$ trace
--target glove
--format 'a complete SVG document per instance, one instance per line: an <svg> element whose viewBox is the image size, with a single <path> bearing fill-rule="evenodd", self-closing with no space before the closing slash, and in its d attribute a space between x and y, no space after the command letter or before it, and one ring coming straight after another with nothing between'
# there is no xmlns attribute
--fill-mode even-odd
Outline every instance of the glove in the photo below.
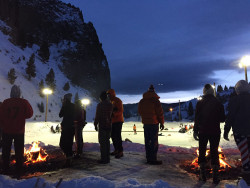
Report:
<svg viewBox="0 0 250 188"><path fill-rule="evenodd" d="M162 131L164 128L164 124L160 124L160 130Z"/></svg>
<svg viewBox="0 0 250 188"><path fill-rule="evenodd" d="M228 134L229 133L224 131L224 136L223 136L225 140L229 141Z"/></svg>
<svg viewBox="0 0 250 188"><path fill-rule="evenodd" d="M193 136L196 141L199 141L199 137L197 132L193 132Z"/></svg>
<svg viewBox="0 0 250 188"><path fill-rule="evenodd" d="M95 126L95 130L98 131L98 129L97 125L93 125Z"/></svg>

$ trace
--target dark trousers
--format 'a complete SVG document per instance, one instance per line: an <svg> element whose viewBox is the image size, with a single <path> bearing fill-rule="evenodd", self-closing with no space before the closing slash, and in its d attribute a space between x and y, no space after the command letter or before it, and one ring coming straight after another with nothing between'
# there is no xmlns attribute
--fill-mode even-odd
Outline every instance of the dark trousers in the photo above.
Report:
<svg viewBox="0 0 250 188"><path fill-rule="evenodd" d="M72 148L74 136L74 130L75 132L73 125L72 128L63 128L61 134L60 140L60 144L59 144L61 149L62 149L66 156L67 157L71 157L73 155Z"/></svg>
<svg viewBox="0 0 250 188"><path fill-rule="evenodd" d="M245 136L234 134L234 138L238 148L241 154L241 160L242 166L244 171L250 172L250 138L249 136Z"/></svg>
<svg viewBox="0 0 250 188"><path fill-rule="evenodd" d="M147 161L155 161L157 160L158 144L158 138L159 124L144 124L144 133L145 143L146 157Z"/></svg>
<svg viewBox="0 0 250 188"><path fill-rule="evenodd" d="M206 153L208 141L209 141L210 145L211 164L212 165L219 165L219 155L218 150L220 139L220 134L218 135L213 135L199 134L199 153L198 162L199 164L208 162L206 160Z"/></svg>
<svg viewBox="0 0 250 188"><path fill-rule="evenodd" d="M122 127L123 122L115 122L117 123L113 123L112 126L111 136L113 144L115 151L122 152L123 152L122 139L121 135Z"/></svg>
<svg viewBox="0 0 250 188"><path fill-rule="evenodd" d="M98 133L99 133L98 136L100 147L101 156L101 160L105 162L109 162L110 160L110 144L111 130L102 130L100 129Z"/></svg>
<svg viewBox="0 0 250 188"><path fill-rule="evenodd" d="M83 146L83 135L82 137L83 126L79 125L76 125L75 130L75 136L76 146L77 154L82 154Z"/></svg>
<svg viewBox="0 0 250 188"><path fill-rule="evenodd" d="M10 155L12 143L14 141L15 154L16 164L17 170L21 170L22 166L23 166L24 154L24 134L8 134L4 133L2 134L3 144L2 151L3 165L4 163L3 169L6 170L9 168L10 160Z"/></svg>

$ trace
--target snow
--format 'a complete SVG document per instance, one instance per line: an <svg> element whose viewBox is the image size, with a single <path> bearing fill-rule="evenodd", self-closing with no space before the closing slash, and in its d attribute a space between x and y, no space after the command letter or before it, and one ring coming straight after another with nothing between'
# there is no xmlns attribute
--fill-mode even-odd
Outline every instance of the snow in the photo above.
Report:
<svg viewBox="0 0 250 188"><path fill-rule="evenodd" d="M119 160L111 158L111 164L108 166L98 166L91 169L68 169L56 172L56 175L45 175L38 177L34 177L30 179L16 180L0 174L0 187L33 187L37 183L37 187L55 188L60 178L64 178L59 188L70 187L78 188L83 187L95 187L110 188L121 187L125 188L132 187L140 188L183 187L190 187L198 180L177 168L175 164L184 157L193 158L193 154L198 146L198 142L193 139L191 130L186 133L179 133L180 126L180 122L173 122L165 124L168 129L158 133L162 134L159 138L159 144L158 157L165 163L159 167L149 167L142 164L145 159L144 141L143 130L143 126L141 122L134 121L123 123L123 133L122 131L123 145L125 154L124 158ZM40 122L28 121L26 124L25 145L27 149L33 141L40 141L42 146L48 146L58 147L60 137L60 133L53 133L49 130L51 126L56 126L60 122ZM94 129L93 122L88 122L83 131L84 145L84 154L88 157L95 157L96 159L100 156L98 140L98 134ZM222 138L220 144L225 154L233 154L240 155L231 135L230 142L224 141ZM221 187L226 187L230 188L237 187L235 181L221 183ZM242 179L237 186L242 188L247 187L245 182ZM137 127L137 134L134 134L133 129L135 123ZM182 179L182 182L178 182L177 179ZM222 129L225 124L221 124ZM183 122L184 125L189 123ZM111 151L113 147L111 143ZM125 139L130 141L124 141Z"/></svg>

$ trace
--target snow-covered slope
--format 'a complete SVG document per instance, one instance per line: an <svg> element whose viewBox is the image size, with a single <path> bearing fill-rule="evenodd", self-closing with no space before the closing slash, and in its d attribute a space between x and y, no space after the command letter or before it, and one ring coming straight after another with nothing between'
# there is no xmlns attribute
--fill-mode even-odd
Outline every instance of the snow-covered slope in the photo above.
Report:
<svg viewBox="0 0 250 188"><path fill-rule="evenodd" d="M27 47L24 49L19 48L21 47L16 46L9 41L9 36L4 34L0 30L0 67L1 65L0 74L0 102L9 97L10 93L11 85L8 80L8 73L12 67L15 69L17 78L14 84L19 85L21 89L22 93L22 97L29 100L34 110L34 116L31 118L40 121L45 120L45 113L41 113L38 108L36 104L43 102L45 108L46 102L46 97L43 98L39 96L39 83L43 78L43 81L52 67L55 73L56 89L53 94L48 97L48 114L47 121L60 121L58 114L61 107L61 100L65 94L69 92L73 94L73 101L77 91L80 99L85 98L89 98L91 101L90 105L87 108L88 112L87 116L87 120L90 121L93 119L97 102L96 100L90 98L89 93L85 90L79 87L76 87L70 84L70 88L69 91L64 91L63 87L66 82L70 82L63 74L58 67L58 58L60 58L57 53L57 51L63 48L67 43L67 41L62 41L57 45L52 45L50 48L51 55L49 61L51 63L46 64L42 62L37 54L38 46L34 45L33 44L32 48ZM33 52L35 55L36 77L29 81L25 70L27 66L26 64L32 54ZM3 21L0 21L0 27L6 29L11 30ZM21 61L17 63L17 62L20 57Z"/></svg>

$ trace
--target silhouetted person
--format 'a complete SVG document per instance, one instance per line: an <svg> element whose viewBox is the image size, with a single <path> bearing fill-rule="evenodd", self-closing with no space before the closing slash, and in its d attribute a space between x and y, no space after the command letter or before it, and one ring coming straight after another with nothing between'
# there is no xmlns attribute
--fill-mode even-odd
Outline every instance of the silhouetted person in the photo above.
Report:
<svg viewBox="0 0 250 188"><path fill-rule="evenodd" d="M73 94L69 93L65 95L64 94L63 104L58 117L63 118L63 119L61 123L61 128L62 130L60 140L60 147L63 151L66 156L67 159L65 165L63 166L68 167L71 165L71 164L73 152L72 153L72 148L75 130L74 127L75 109L75 105L72 103L71 102L72 95Z"/></svg>
<svg viewBox="0 0 250 188"><path fill-rule="evenodd" d="M100 96L100 101L101 101L97 106L95 120L94 122L95 128L98 132L98 137L100 145L101 158L98 162L102 164L105 164L110 162L110 140L111 134L112 122L111 118L113 109L112 103L107 99L107 96L106 92L102 92Z"/></svg>
<svg viewBox="0 0 250 188"><path fill-rule="evenodd" d="M15 154L16 160L16 176L19 178L22 174L22 168L24 160L24 144L25 124L25 120L32 117L33 113L33 110L29 102L25 99L20 98L21 94L21 91L19 87L14 84L11 89L10 95L9 99L4 100L0 108L0 114L2 122L1 126L3 133L2 137L3 141L2 153L3 163L3 173L8 174L9 167L10 161L10 155L12 142L14 141Z"/></svg>
<svg viewBox="0 0 250 188"><path fill-rule="evenodd" d="M83 137L82 132L85 125L86 117L86 112L82 106L80 100L78 100L75 105L75 121L74 119L75 133L76 149L76 153L75 158L80 158L82 153L83 147Z"/></svg>
<svg viewBox="0 0 250 188"><path fill-rule="evenodd" d="M232 129L234 138L238 148L241 154L241 160L243 171L242 177L246 181L249 186L250 184L250 128L249 130L250 124L250 93L249 95L250 89L249 85L245 80L241 80L237 82L235 86L235 90L237 95L232 98L229 102L228 113L224 129L224 139L229 140L228 137L229 132L232 127Z"/></svg>
<svg viewBox="0 0 250 188"><path fill-rule="evenodd" d="M217 99L214 95L215 93L213 88L210 84L206 84L203 89L203 95L202 100L198 101L196 106L194 126L193 133L194 138L199 141L199 152L198 163L200 167L200 175L199 180L206 182L206 173L205 169L206 165L206 153L208 140L210 144L211 164L213 171L213 183L218 185L219 181L219 176L218 172L219 168L219 159L218 148L220 140L220 123L225 121L225 116L224 107Z"/></svg>
<svg viewBox="0 0 250 188"><path fill-rule="evenodd" d="M159 99L160 98L155 92L153 85L151 85L148 90L148 91L143 94L143 98L140 101L138 105L138 112L141 117L144 128L145 146L147 163L150 164L154 165L158 165L162 164L162 161L157 160L158 144L158 139L159 123L160 125L160 129L163 130L164 128L164 116L162 107L160 102Z"/></svg>

